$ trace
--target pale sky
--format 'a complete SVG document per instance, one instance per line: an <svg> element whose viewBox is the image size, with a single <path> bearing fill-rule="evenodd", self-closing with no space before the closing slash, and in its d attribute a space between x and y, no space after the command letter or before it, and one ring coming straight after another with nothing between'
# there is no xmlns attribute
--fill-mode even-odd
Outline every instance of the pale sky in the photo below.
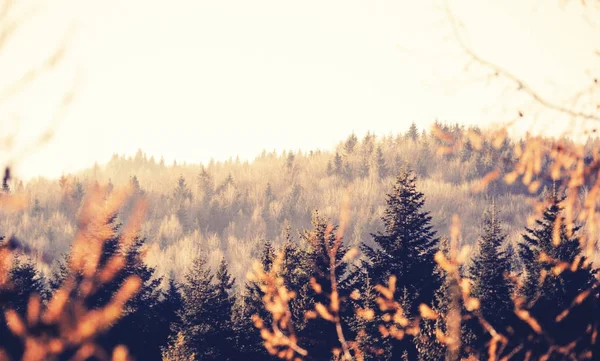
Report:
<svg viewBox="0 0 600 361"><path fill-rule="evenodd" d="M58 97L67 90L78 73L77 94L50 143L30 153L14 165L18 178L42 175L52 177L108 161L113 153L134 154L138 148L155 157L164 156L167 162L197 162L234 157L250 160L264 149L329 149L352 132L362 135L369 130L378 134L405 131L413 120L423 129L436 119L471 124L489 124L513 119L516 107L531 107L506 87L506 83L487 82L477 65L465 70L467 60L454 39L441 1L336 1L233 0L227 1L59 0L46 2L17 40L3 48L0 60L11 66L0 67L3 85L53 48L69 23L77 25L66 59L58 69L9 102L0 102L3 134L17 134L11 152L0 151L0 160L5 163L52 122ZM596 10L582 10L579 3L561 7L561 1L515 0L493 1L448 0L451 10L465 25L463 33L473 50L524 78L549 99L559 102L600 75L600 19Z"/></svg>

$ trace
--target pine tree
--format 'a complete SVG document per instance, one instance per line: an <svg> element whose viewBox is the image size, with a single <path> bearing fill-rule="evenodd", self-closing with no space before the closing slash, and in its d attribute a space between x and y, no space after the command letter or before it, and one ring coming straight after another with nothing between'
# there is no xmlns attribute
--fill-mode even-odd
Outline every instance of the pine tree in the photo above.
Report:
<svg viewBox="0 0 600 361"><path fill-rule="evenodd" d="M173 192L173 198L179 205L187 200L192 200L192 193L188 187L184 178L181 174L178 180L177 185L177 186Z"/></svg>
<svg viewBox="0 0 600 361"><path fill-rule="evenodd" d="M354 151L358 143L358 139L354 132L347 139L344 144L344 149L347 155L348 154L352 154Z"/></svg>
<svg viewBox="0 0 600 361"><path fill-rule="evenodd" d="M293 173L295 168L295 154L290 151L288 154L286 161L286 169L288 172L289 173Z"/></svg>
<svg viewBox="0 0 600 361"><path fill-rule="evenodd" d="M62 257L56 261L51 277L49 281L49 288L51 293L53 293L57 290L62 286L64 281L68 276L70 272L69 269L69 265L70 253L62 255Z"/></svg>
<svg viewBox="0 0 600 361"><path fill-rule="evenodd" d="M472 259L467 273L472 282L471 295L479 300L481 313L485 320L498 332L506 334L506 328L513 323L514 307L511 297L513 291L511 283L508 279L511 261L502 249L505 242L505 235L502 230L493 202L490 208L484 215L483 226L483 233L477 243L477 253ZM472 326L477 329L475 333L477 337L475 344L471 346L482 355L486 355L486 345L491 337L474 321Z"/></svg>
<svg viewBox="0 0 600 361"><path fill-rule="evenodd" d="M206 259L202 258L196 258L185 276L185 281L182 286L182 291L184 302L184 306L181 313L182 323L180 331L185 343L184 347L189 354L195 353L198 360L204 359L206 352L204 340L209 333L213 331L213 326L210 321L212 317L208 315L208 305L214 297L215 290L212 284L213 276L206 264ZM207 355L209 360L211 355Z"/></svg>
<svg viewBox="0 0 600 361"><path fill-rule="evenodd" d="M143 189L141 187L138 179L135 175L130 178L130 182L129 183L132 189L134 195L142 195L145 193Z"/></svg>
<svg viewBox="0 0 600 361"><path fill-rule="evenodd" d="M415 122L412 122L405 136L415 142L419 139L419 132Z"/></svg>
<svg viewBox="0 0 600 361"><path fill-rule="evenodd" d="M181 329L182 324L180 315L182 311L184 303L179 284L175 280L172 273L167 287L162 293L161 299L157 306L156 312L159 318L158 323L153 326L157 333L157 340L159 340L161 349L163 350L167 349L169 338L177 336L177 332Z"/></svg>
<svg viewBox="0 0 600 361"><path fill-rule="evenodd" d="M423 193L416 191L416 179L410 170L403 170L397 178L392 190L387 196L386 202L387 207L382 218L385 228L384 233L372 234L375 247L365 245L361 247L368 261L367 268L375 283L387 285L387 281L390 275L396 275L398 288L396 295L402 298L408 318L418 316L418 309L421 303L429 305L433 303L436 292L441 283L439 271L434 258L438 245L438 239L436 233L432 230L431 217L428 212L422 210L425 202ZM406 337L401 341L393 343L392 358L398 358L405 350L412 359L416 357L416 348L410 338Z"/></svg>
<svg viewBox="0 0 600 361"><path fill-rule="evenodd" d="M337 226L330 225L327 219L321 216L315 211L312 218L312 228L301 233L301 241L306 247L302 260L298 265L304 269L304 274L313 280L302 285L298 292L299 301L305 306L304 311L314 310L315 304L320 303L325 306L329 306L333 287L331 279L331 256L335 246L337 238L336 234ZM341 346L337 335L334 323L318 316L313 319L308 319L299 333L302 343L312 357L317 360L324 360L329 359L333 356L332 351L335 347L340 350ZM353 316L353 310L350 306L349 296L355 285L353 281L357 279L349 274L348 264L342 259L347 250L345 246L339 245L334 260L336 285L339 301L339 311L340 321L344 333L347 338L353 338L350 326L350 321ZM311 286L318 283L318 288Z"/></svg>
<svg viewBox="0 0 600 361"><path fill-rule="evenodd" d="M559 262L571 263L580 251L579 242L576 237L568 237L564 218L561 214L562 210L560 203L562 200L554 188L552 193L548 195L549 205L544 211L541 219L536 220L537 228L527 228L522 241L519 245L519 255L523 264L525 273L523 292L526 302L530 305L534 303L539 296L541 289L540 280L544 270L548 271L551 267L547 264L545 265L539 261L541 253L544 253L552 259ZM561 221L560 234L560 241L558 245L554 246L554 227L557 220ZM579 230L576 226L574 231Z"/></svg>
<svg viewBox="0 0 600 361"><path fill-rule="evenodd" d="M343 174L343 160L341 156L337 151L334 158L334 173L339 176L342 176Z"/></svg>
<svg viewBox="0 0 600 361"><path fill-rule="evenodd" d="M10 175L10 168L6 166L2 183L2 192L5 194L9 194L11 191L10 187L8 182L9 182L11 176Z"/></svg>
<svg viewBox="0 0 600 361"><path fill-rule="evenodd" d="M363 354L363 358L368 361L383 360L389 360L391 356L388 339L383 337L379 329L381 319L375 316L379 307L376 300L380 296L375 289L375 283L365 267L360 267L354 276L361 282L354 287L357 292L357 297L350 297L351 306L356 310L355 316L349 320L351 328L356 336L356 341L360 350Z"/></svg>
<svg viewBox="0 0 600 361"><path fill-rule="evenodd" d="M593 336L590 332L597 320L590 316L597 309L598 291L595 287L597 270L592 268L584 256L577 237L578 227L574 227L574 234L570 238L567 231L561 205L563 198L558 195L557 190L553 189L548 207L544 210L542 218L536 221L537 228L527 228L519 249L525 272L523 296L525 303L519 306L527 309L532 317L536 319L544 333L540 335L527 324L523 323L514 327L517 331L517 339L521 341L533 359L548 353L548 360L563 360L564 356L557 350L561 347L572 347L571 353L584 354L593 349ZM577 297L587 292L591 292L588 297L581 299L572 307ZM556 272L555 264L569 265L561 272ZM556 221L560 221L557 240L554 236Z"/></svg>
<svg viewBox="0 0 600 361"><path fill-rule="evenodd" d="M213 331L207 334L205 340L206 349L214 351L214 356L206 359L229 361L236 361L236 356L235 349L231 346L235 345L235 330L232 321L232 315L235 299L233 292L233 287L236 280L229 274L227 261L223 258L215 274L215 278L216 282L213 297L207 305L208 310L208 314L212 323ZM200 359L205 359L204 354Z"/></svg>
<svg viewBox="0 0 600 361"><path fill-rule="evenodd" d="M240 359L248 360L252 361L257 360L266 360L270 358L263 345L263 340L252 321L253 315L257 315L267 324L271 324L272 320L270 313L266 311L263 302L264 293L262 292L259 281L248 281L245 286L239 302L235 305L235 320L234 325L236 328L236 350ZM267 272L271 269L275 256L275 251L270 241L266 241L263 247L260 260L263 269Z"/></svg>
<svg viewBox="0 0 600 361"><path fill-rule="evenodd" d="M226 263L223 259L214 277L206 264L206 259L198 258L193 263L191 268L186 275L186 281L183 286L184 306L181 315L182 321L181 332L188 353L195 353L197 360L234 360L236 356L234 347L235 343L235 330L232 324L232 312L235 300L232 294L232 289L234 282L228 271Z"/></svg>
<svg viewBox="0 0 600 361"><path fill-rule="evenodd" d="M163 279L155 277L155 270L144 263L141 257L142 248L145 242L144 238L136 238L130 246L124 249L119 240L115 237L104 242L103 252L100 263L102 267L114 256L121 255L125 258L125 266L106 284L92 297L86 300L88 307L93 308L106 305L112 298L128 277L137 276L142 280L142 286L138 291L126 304L122 316L110 330L99 338L99 343L106 349L112 349L120 344L124 345L139 359L161 361L161 351L160 347L166 340L159 338L159 334L155 332L154 326L160 322L160 318L158 305L161 293L159 286ZM121 228L117 224L115 228Z"/></svg>
<svg viewBox="0 0 600 361"><path fill-rule="evenodd" d="M379 179L383 179L387 177L388 171L381 147L377 147L376 158L376 162Z"/></svg>
<svg viewBox="0 0 600 361"><path fill-rule="evenodd" d="M22 319L26 319L27 306L31 297L39 297L43 302L47 297L47 289L45 280L40 272L36 267L33 261L23 256L18 256L14 261L8 275L8 282L0 291L0 305L1 309L0 316L0 338L4 351L9 355L11 359L21 359L24 348L23 340L13 334L8 328L5 316L5 312L10 309L15 311L20 315Z"/></svg>

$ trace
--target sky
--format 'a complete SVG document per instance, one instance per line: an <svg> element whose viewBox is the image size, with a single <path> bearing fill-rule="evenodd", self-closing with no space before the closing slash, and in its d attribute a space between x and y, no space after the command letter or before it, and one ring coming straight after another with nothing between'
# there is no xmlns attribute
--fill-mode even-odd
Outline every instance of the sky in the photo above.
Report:
<svg viewBox="0 0 600 361"><path fill-rule="evenodd" d="M329 149L353 132L363 136L368 130L380 135L405 131L414 120L422 130L436 120L486 126L514 120L518 110L526 110L520 129L557 132L564 127L564 118L540 110L506 82L489 78L490 71L470 63L454 37L445 8L446 4L461 25L460 34L474 51L520 77L551 101L562 102L600 74L600 16L595 9L583 9L579 2L513 0L477 2L468 0L378 1L189 0L155 1L32 0L33 16L25 5L14 14L28 14L26 23L7 44L1 45L0 89L7 87L57 47L65 33L69 35L65 55L56 67L39 73L34 82L17 94L6 98L0 90L0 129L13 140L0 149L0 162L12 165L18 178L26 179L37 176L54 177L108 161L113 153L133 155L139 149L164 160L193 163L237 157L251 160L263 150ZM49 128L54 134L48 143L29 149L29 145ZM75 97L62 114L61 98L73 88Z"/></svg>

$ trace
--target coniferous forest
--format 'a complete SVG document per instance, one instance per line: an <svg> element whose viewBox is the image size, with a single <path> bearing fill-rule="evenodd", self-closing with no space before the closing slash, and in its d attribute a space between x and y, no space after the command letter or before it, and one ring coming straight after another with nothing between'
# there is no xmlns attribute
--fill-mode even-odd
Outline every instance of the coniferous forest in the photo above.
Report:
<svg viewBox="0 0 600 361"><path fill-rule="evenodd" d="M600 35L600 0L428 1L164 1L0 0L0 361L600 361Z"/></svg>
<svg viewBox="0 0 600 361"><path fill-rule="evenodd" d="M597 359L596 336L600 320L597 269L580 236L590 231L569 213L574 207L561 180L541 177L553 167L552 155L540 160L539 178L527 182L527 171L518 172L528 140L488 138L482 129L438 124L430 132L418 131L414 123L405 134L378 137L369 133L360 139L353 133L332 151L264 153L251 162L233 160L202 165L164 164L139 152L134 158L115 155L108 164L52 180L40 178L27 183L5 176L2 197L13 205L2 216L5 277L1 295L3 313L0 328L4 359L49 360L124 359L147 360L447 360L451 359L508 360L548 360ZM581 159L585 167L596 163L598 142L590 138ZM585 178L577 201L583 204L596 185ZM555 148L561 142L547 139Z"/></svg>

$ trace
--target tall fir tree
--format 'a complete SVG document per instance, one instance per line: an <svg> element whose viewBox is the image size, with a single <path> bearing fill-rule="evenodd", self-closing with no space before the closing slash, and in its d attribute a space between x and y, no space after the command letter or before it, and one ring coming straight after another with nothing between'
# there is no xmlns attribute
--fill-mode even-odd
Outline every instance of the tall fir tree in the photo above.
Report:
<svg viewBox="0 0 600 361"><path fill-rule="evenodd" d="M336 152L333 163L334 167L334 174L336 174L337 176L341 176L343 175L344 167L343 169L344 163L342 157L338 152Z"/></svg>
<svg viewBox="0 0 600 361"><path fill-rule="evenodd" d="M207 350L204 342L208 334L213 331L213 326L211 322L212 317L208 315L208 305L214 298L215 289L212 284L213 278L209 267L207 266L205 258L200 257L195 259L185 276L185 281L182 285L182 293L184 302L184 306L181 315L181 326L179 330L184 343L181 347L188 355L195 354L198 360L211 359L214 354L214 350Z"/></svg>
<svg viewBox="0 0 600 361"><path fill-rule="evenodd" d="M405 136L415 142L419 139L419 132L415 122L412 122Z"/></svg>
<svg viewBox="0 0 600 361"><path fill-rule="evenodd" d="M26 319L27 306L31 297L39 297L43 302L47 297L47 288L45 279L32 260L25 256L19 254L14 260L8 275L8 282L0 290L0 307L2 312L0 314L0 342L4 350L11 359L21 359L25 346L22 339L14 335L12 331L8 328L5 312L9 310L14 310L20 315L22 319Z"/></svg>
<svg viewBox="0 0 600 361"><path fill-rule="evenodd" d="M411 170L403 169L398 177L386 199L386 209L382 218L385 228L384 233L372 234L375 246L363 245L362 250L368 261L366 266L375 283L387 285L388 277L394 274L397 278L397 288L396 297L400 297L408 317L414 317L418 315L419 306L423 303L430 305L434 302L436 292L441 284L440 272L435 261L434 256L438 249L439 240L431 224L432 219L428 212L423 210L425 202L424 194L416 190L416 178ZM406 336L403 340L392 342L391 359L399 358L405 351L410 359L414 359L418 356L413 337Z"/></svg>
<svg viewBox="0 0 600 361"><path fill-rule="evenodd" d="M235 328L232 322L232 315L235 299L233 292L233 288L235 280L229 272L226 260L223 258L215 274L215 280L213 296L207 306L209 320L212 324L212 331L205 336L204 344L209 357L202 356L200 359L209 359L223 361L235 361L237 357L234 346L235 344Z"/></svg>
<svg viewBox="0 0 600 361"><path fill-rule="evenodd" d="M543 331L542 335L529 324L522 322L515 327L516 331L515 339L520 340L524 346L522 354L529 353L532 359L543 357L548 360L564 360L566 351L575 359L594 351L593 358L599 355L594 349L595 329L598 325L596 314L598 305L597 272L587 260L580 245L577 234L580 227L574 227L573 236L569 236L561 203L565 198L559 195L557 189L553 188L548 205L544 211L541 219L536 220L536 228L527 228L519 248L519 254L522 260L525 273L522 292L523 302L519 307L527 310Z"/></svg>
<svg viewBox="0 0 600 361"><path fill-rule="evenodd" d="M160 345L161 350L165 350L167 348L169 339L173 336L176 337L177 331L181 329L182 323L181 318L181 314L184 304L179 284L175 280L173 273L171 273L168 283L167 288L162 291L162 296L160 301L157 305L156 312L158 316L158 321L154 326L156 330L158 340L160 340Z"/></svg>
<svg viewBox="0 0 600 361"><path fill-rule="evenodd" d="M485 212L483 221L482 234L477 243L476 254L472 259L467 271L467 277L472 280L471 296L478 299L480 303L480 311L485 320L499 333L507 334L507 330L514 322L514 305L512 300L513 286L509 278L509 274L511 267L511 261L503 250L506 236L502 230L494 202L489 209ZM469 346L481 356L486 355L488 343L492 336L487 333L475 319L470 325L476 337Z"/></svg>
<svg viewBox="0 0 600 361"><path fill-rule="evenodd" d="M254 325L252 319L254 315L258 316L267 324L271 324L272 320L270 313L266 311L263 301L264 293L261 288L260 281L247 281L234 309L236 339L235 346L237 354L241 360L256 361L267 360L273 358L266 351L263 345L263 340L258 330ZM275 257L275 251L270 241L266 241L261 252L260 262L264 271L270 271Z"/></svg>
<svg viewBox="0 0 600 361"><path fill-rule="evenodd" d="M339 322L347 339L353 339L352 330L350 326L353 315L349 296L356 285L357 278L352 276L348 263L343 260L347 249L336 236L337 227L330 224L328 220L315 211L312 217L312 228L301 233L301 244L305 247L303 261L300 265L305 268L304 273L308 276L310 281L306 283L299 289L298 296L304 306L304 311L314 311L317 304L320 303L326 307L330 305L334 285L338 293L339 307ZM300 340L314 360L324 360L331 359L333 349L341 349L340 341L337 335L335 323L318 316L307 320L304 326L299 332ZM335 282L331 279L333 271ZM332 269L332 260L334 264Z"/></svg>

